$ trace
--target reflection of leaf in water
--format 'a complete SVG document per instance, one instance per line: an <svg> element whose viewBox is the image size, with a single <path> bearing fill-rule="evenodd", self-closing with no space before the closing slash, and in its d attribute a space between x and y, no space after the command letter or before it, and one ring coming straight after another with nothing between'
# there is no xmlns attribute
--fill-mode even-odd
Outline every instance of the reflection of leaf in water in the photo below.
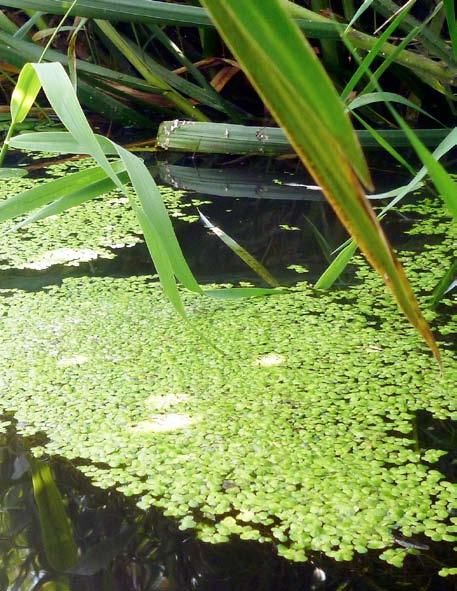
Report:
<svg viewBox="0 0 457 591"><path fill-rule="evenodd" d="M76 563L78 556L77 547L74 538L71 524L66 513L62 497L53 478L49 465L31 458L33 490L39 518L43 543L47 560L56 571L65 571Z"/></svg>
<svg viewBox="0 0 457 591"><path fill-rule="evenodd" d="M55 579L47 581L39 587L40 591L71 591L69 582L66 576L61 578Z"/></svg>
<svg viewBox="0 0 457 591"><path fill-rule="evenodd" d="M273 287L280 287L279 283L263 265L220 228L216 226L205 216L199 211L200 216L205 226L221 239L223 243L227 246L260 277L269 285Z"/></svg>

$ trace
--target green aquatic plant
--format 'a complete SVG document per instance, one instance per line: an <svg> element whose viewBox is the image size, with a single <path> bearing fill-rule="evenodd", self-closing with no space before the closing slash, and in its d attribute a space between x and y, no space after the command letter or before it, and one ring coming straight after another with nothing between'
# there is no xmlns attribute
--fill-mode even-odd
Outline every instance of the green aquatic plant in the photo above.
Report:
<svg viewBox="0 0 457 591"><path fill-rule="evenodd" d="M131 247L143 240L134 212L126 206L127 199L119 190L113 189L103 197L87 200L87 186L82 204L67 210L57 217L52 211L48 211L49 216L31 223L4 221L2 226L5 234L0 247L0 269L44 269L60 264L72 266L89 261L114 258L120 248ZM46 184L49 180L67 179L74 184L72 174L83 173L94 164L86 158L72 163L71 167L67 164L56 164L47 168L47 176L39 178L16 178L3 181L0 190L0 220L5 215L4 202L26 191L40 187L47 195ZM201 200L193 199L183 200L184 192L159 185L159 191L171 217L180 220L193 222L198 220L197 206L202 204ZM20 216L20 209L15 211Z"/></svg>
<svg viewBox="0 0 457 591"><path fill-rule="evenodd" d="M18 195L0 205L0 218L4 220L39 209L37 216L41 219L63 212L116 188L125 196L137 219L164 291L175 309L182 317L186 316L178 286L178 281L187 289L201 295L219 298L234 298L264 295L272 293L270 289L244 287L229 293L216 290L203 290L197 282L183 255L168 214L156 185L143 160L108 138L94 134L82 109L71 81L60 63L37 63L26 65L22 70L11 99L11 123L1 153L2 158L10 146L47 152L86 154L92 157L98 165L70 177L49 182L45 189L37 187ZM12 137L16 125L25 119L42 87L54 111L69 132L46 132ZM36 220L36 215L32 214L21 225ZM127 191L126 183L131 184L133 191ZM109 160L107 156L117 156L116 160Z"/></svg>
<svg viewBox="0 0 457 591"><path fill-rule="evenodd" d="M252 4L248 11L243 3L214 3L210 0L202 0L213 22L264 102L283 129L297 153L319 185L339 217L370 262L383 278L405 315L422 336L440 363L440 354L428 325L424 318L406 277L365 195L364 187L372 188L366 161L344 107L329 77L291 16L313 17L313 13L287 1L271 0L266 8ZM9 145L43 149L45 143L57 151L82 152L92 156L106 176L103 186L112 183L123 192L126 178L133 183L139 203L129 200L142 229L161 282L170 300L181 315L185 315L177 284L177 279L189 290L202 293L183 256L164 208L151 179L148 187L147 172L141 160L110 140L98 138L93 134L81 109L74 89L60 64L28 64L21 71L11 102L11 123L0 156L1 163ZM148 82L160 87L176 107L204 122L208 118L179 93L169 80L170 73L148 56L106 20L95 19L96 24L117 48ZM26 118L42 86L55 112L70 132L71 139L64 134L45 134L41 137L12 138L14 128ZM366 101L370 90L378 89L377 96L364 104L386 99L386 94L379 91L377 80L403 48L387 49L386 39L408 15L406 10L399 13L370 49L369 53L343 91L345 99L368 70L369 62L382 53L387 57L370 82L362 91ZM413 144L440 190L451 191L454 183L387 101L392 116ZM348 26L343 35L356 47L361 38ZM120 169L116 171L106 158L106 154L118 156ZM68 96L69 105L64 104L58 95L62 88ZM414 103L399 95L397 100L411 107ZM65 12L64 20L77 5L74 1ZM191 71L190 63L184 55L181 60ZM415 35L411 34L402 42L406 46ZM303 77L303 64L312 78ZM54 29L46 51L59 29ZM76 68L73 59L72 78L74 84ZM72 204L82 196L70 195ZM390 92L389 101L398 96Z"/></svg>
<svg viewBox="0 0 457 591"><path fill-rule="evenodd" d="M231 15L232 6L226 16L231 25L225 31L249 75L285 130L296 151L320 185L324 194L370 262L382 277L404 314L428 344L437 361L441 363L439 350L402 267L399 263L366 197L362 185L369 186L371 182L365 158L341 103L325 72L291 20L277 1L270 6L269 20L262 16L264 28L271 19L278 19L279 27L273 30L279 42L281 32L290 36L293 41L282 56L281 79L271 74L269 66L275 50L258 43L264 33L261 25L256 30L257 41L252 37L246 46L243 40L247 22L241 6ZM142 160L111 140L94 134L83 112L71 81L59 63L24 65L11 99L11 123L0 154L0 164L9 146L45 151L52 150L62 153L89 154L97 163L99 168L86 171L86 186L75 191L71 182L65 183L54 182L47 195L33 190L16 197L10 213L11 201L3 205L3 219L17 216L16 203L20 200L20 214L44 205L38 217L48 217L50 207L53 213L61 212L116 187L126 195L140 225L165 293L179 314L185 316L177 281L190 291L204 295L183 255L159 192ZM69 132L48 132L12 137L15 126L25 120L42 86L52 107ZM326 98L323 103L319 98L313 84L306 83L301 74L300 56L304 59ZM253 288L244 288L240 291L233 291L226 297L266 295L272 292ZM125 190L127 178L134 188L134 197ZM208 296L225 297L219 291L205 291ZM212 11L213 18L221 25L220 13ZM294 106L293 95L302 105L297 111ZM106 178L93 180L99 170ZM56 183L60 190L57 201L54 194ZM119 157L117 161L109 162L107 155ZM251 55L253 46L257 47L256 59Z"/></svg>
<svg viewBox="0 0 457 591"><path fill-rule="evenodd" d="M37 293L3 290L0 359L2 370L1 411L14 413L21 434L46 433L48 441L35 449L35 454L57 454L74 461L101 488L115 487L135 499L141 508L156 506L207 541L224 542L232 536L272 543L288 559L302 561L315 551L340 560L349 560L356 554L379 549L383 558L396 565L415 549L397 545L396 539L420 536L436 541L456 542L457 521L452 512L457 491L437 465L447 449L423 449L414 425L419 411L427 410L437 420L457 419L454 391L457 369L448 338L457 328L449 313L452 301L444 297L438 322L437 313L426 313L440 339L446 371L441 376L412 328L407 325L383 289L382 282L359 256L354 259L360 284L318 297L306 282L280 297L246 301L244 305L183 294L188 313L197 332L213 334L224 355L218 355L172 313L157 283L147 278L74 278ZM443 267L449 264L456 230L436 202L428 200L421 205L428 216L412 230L433 234L432 244L420 252L405 251L400 255L423 305Z"/></svg>

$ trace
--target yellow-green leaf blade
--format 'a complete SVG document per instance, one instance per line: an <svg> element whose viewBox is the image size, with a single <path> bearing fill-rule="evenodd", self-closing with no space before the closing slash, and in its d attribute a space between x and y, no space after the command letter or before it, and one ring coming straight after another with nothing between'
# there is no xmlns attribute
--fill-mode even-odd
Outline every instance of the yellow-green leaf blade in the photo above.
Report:
<svg viewBox="0 0 457 591"><path fill-rule="evenodd" d="M328 83L321 80L327 74L319 67L315 67L315 57L294 23L277 0L247 3L242 0L202 0L222 35L260 95L286 133L295 149L319 185L342 221L354 237L374 268L378 271L395 296L400 307L428 344L439 360L439 353L431 331L422 315L405 273L396 258L356 177L355 170L361 178L368 180L368 175L363 173L366 164L350 127L349 142L341 140L341 134L347 127L341 122L340 111L345 110L334 94L325 92Z"/></svg>

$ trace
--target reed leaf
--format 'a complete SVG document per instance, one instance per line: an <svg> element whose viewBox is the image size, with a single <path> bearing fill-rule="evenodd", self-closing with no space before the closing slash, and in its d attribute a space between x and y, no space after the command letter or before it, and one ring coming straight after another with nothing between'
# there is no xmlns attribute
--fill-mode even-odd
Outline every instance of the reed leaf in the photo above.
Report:
<svg viewBox="0 0 457 591"><path fill-rule="evenodd" d="M439 352L429 327L422 315L404 271L396 259L356 178L356 173L367 186L370 182L366 163L349 120L345 117L343 106L313 51L279 1L273 0L267 3L246 3L240 0L203 0L220 33L268 107L285 131L295 149L319 185L342 221L393 293L400 307L439 359Z"/></svg>
<svg viewBox="0 0 457 591"><path fill-rule="evenodd" d="M286 134L281 128L273 127L260 127L218 123L205 123L175 120L161 122L157 136L157 143L162 149L198 153L245 154L278 155L292 152L293 148ZM416 133L423 143L430 147L435 147L448 135L450 129L417 129ZM389 142L391 146L398 148L410 146L410 142L402 130L388 129L376 129L379 136ZM369 131L357 130L357 134L360 144L366 148L378 147L378 143Z"/></svg>
<svg viewBox="0 0 457 591"><path fill-rule="evenodd" d="M456 287L457 283L457 261L455 259L436 286L432 294L431 298L430 305L432 309L436 308L446 293L450 292L450 291Z"/></svg>
<svg viewBox="0 0 457 591"><path fill-rule="evenodd" d="M84 154L86 146L77 141L70 132L32 132L30 133L24 133L14 137L9 142L11 147L18 149L45 152L52 152L66 154ZM116 155L117 151L113 143L105 137L98 134L93 134L105 155Z"/></svg>
<svg viewBox="0 0 457 591"><path fill-rule="evenodd" d="M411 128L407 124L403 122L402 127L419 157L427 169L429 175L451 214L457 221L457 184L452 178L442 165L430 152L422 143ZM453 131L457 131L457 128Z"/></svg>
<svg viewBox="0 0 457 591"><path fill-rule="evenodd" d="M351 112L361 107L376 103L384 103L387 101L404 105L432 119L437 123L445 127L443 123L430 114L415 103L400 95L390 92L373 92L371 93L365 93L358 96L347 104L346 109Z"/></svg>
<svg viewBox="0 0 457 591"><path fill-rule="evenodd" d="M456 13L455 4L454 0L444 0L444 5L446 17L452 49L454 60L457 60L457 32Z"/></svg>
<svg viewBox="0 0 457 591"><path fill-rule="evenodd" d="M200 218L205 226L207 228L213 233L248 266L271 287L280 287L279 283L263 264L261 263L225 232L219 227L215 225L203 214L199 211Z"/></svg>
<svg viewBox="0 0 457 591"><path fill-rule="evenodd" d="M349 22L347 26L346 31L351 28L364 12L369 9L374 0L364 0L360 7L357 10Z"/></svg>
<svg viewBox="0 0 457 591"><path fill-rule="evenodd" d="M14 35L18 29L18 28L8 17L4 12L3 10L0 10L0 30L2 30L12 35Z"/></svg>
<svg viewBox="0 0 457 591"><path fill-rule="evenodd" d="M414 0L409 0L403 7L396 17L389 25L377 40L373 47L369 51L362 61L359 64L356 70L346 85L341 94L341 99L346 100L362 78L367 74L372 63L381 53L383 47L392 34L398 27L409 11ZM389 59L388 55L385 60Z"/></svg>
<svg viewBox="0 0 457 591"><path fill-rule="evenodd" d="M184 258L159 191L142 160L108 139L93 133L79 103L71 81L60 63L28 64L22 69L15 90L15 101L11 108L13 120L17 121L26 116L27 110L32 105L31 96L35 97L42 85L50 104L69 132L48 132L19 136L8 141L12 146L19 145L27 149L33 149L74 152L87 154L93 157L109 182L104 185L108 188L116 187L125 193L138 218L162 285L171 302L179 314L183 315L184 311L176 281L177 277L187 289L214 297L247 297L277 293L277 290L260 290L256 288L244 288L229 295L219 294L217 290L202 291ZM71 188L62 181L54 195L60 197L53 203L55 208L61 209L85 198L82 191L71 192ZM8 218L20 211L24 213L24 203L41 204L40 199L45 200L44 194L29 194L14 201L12 207L6 202L5 208L11 207ZM136 198L126 191L124 168L135 190ZM116 154L122 163L109 163L106 154ZM94 182L90 190L98 195L102 179ZM92 169L88 175L98 175L99 169ZM85 196L90 199L90 192ZM43 211L38 216L47 212Z"/></svg>
<svg viewBox="0 0 457 591"><path fill-rule="evenodd" d="M402 200L405 196L421 187L422 181L427 175L427 167L423 166L407 185L398 188L383 194L377 194L370 196L373 198L382 198L395 197L381 211L378 216L381 219ZM455 148L457 144L457 128L449 133L432 154L433 159L437 162L446 154ZM343 265L344 257L335 259L323 274L327 276L325 282L326 288L330 288L334 282L344 270L351 257L347 261L346 265ZM354 240L349 239L336 250L340 252L347 248L349 253L349 246L352 244L355 253L356 247ZM453 211L457 198L457 192L451 195L451 205L450 210ZM324 283L322 279L321 288ZM321 277L317 282L321 281Z"/></svg>
<svg viewBox="0 0 457 591"><path fill-rule="evenodd" d="M336 257L319 278L315 285L315 289L330 289L346 268L357 249L357 245L354 241L350 241L337 255Z"/></svg>
<svg viewBox="0 0 457 591"><path fill-rule="evenodd" d="M152 0L78 0L77 5L70 10L70 15L104 20L150 24L162 24L186 27L196 27L206 29L215 27L209 15L203 8L182 3L177 4ZM51 14L65 14L68 7L68 0L2 0L2 5L20 9L31 8ZM330 22L316 22L307 18L300 19L296 22L309 37L338 39L339 35L338 29Z"/></svg>
<svg viewBox="0 0 457 591"><path fill-rule="evenodd" d="M26 214L36 209L44 206L54 201L64 198L73 193L79 192L89 188L92 184L106 179L106 174L101 167L88 168L89 169L70 174L37 186L33 188L13 196L6 200L0 202L0 222ZM112 166L116 174L125 170L123 163L113 163Z"/></svg>

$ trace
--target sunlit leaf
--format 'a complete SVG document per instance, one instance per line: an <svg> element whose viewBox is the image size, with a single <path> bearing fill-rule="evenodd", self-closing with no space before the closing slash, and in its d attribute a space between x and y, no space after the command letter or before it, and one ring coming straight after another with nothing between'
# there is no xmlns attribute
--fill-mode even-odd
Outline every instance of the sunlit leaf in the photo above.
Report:
<svg viewBox="0 0 457 591"><path fill-rule="evenodd" d="M439 353L429 327L422 315L405 273L395 256L357 179L357 174L368 185L369 179L367 166L349 121L345 116L343 106L315 54L279 0L272 0L267 3L247 3L240 0L202 0L223 37L263 100L284 130L296 151L318 183L338 215L367 257L392 291L401 309L427 342L438 359Z"/></svg>

